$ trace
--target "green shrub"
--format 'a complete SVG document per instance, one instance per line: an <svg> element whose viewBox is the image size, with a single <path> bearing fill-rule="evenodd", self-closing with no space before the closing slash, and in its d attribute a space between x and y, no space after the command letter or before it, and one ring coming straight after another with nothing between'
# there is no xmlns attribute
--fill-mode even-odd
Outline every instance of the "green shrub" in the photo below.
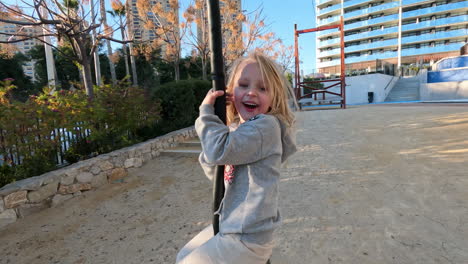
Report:
<svg viewBox="0 0 468 264"><path fill-rule="evenodd" d="M65 136L60 134L59 130L68 132L67 138L80 139L70 143L69 149L64 153L63 158L71 163L133 144L142 140L138 133L141 128L155 126L159 118L160 105L145 95L143 90L128 83L122 82L115 86L106 85L95 87L95 98L91 102L82 89L72 92L63 90L55 92L45 88L43 92L37 96L31 96L27 102L18 102L11 96L12 90L16 88L10 80L0 81L0 155L6 156L12 151L25 158L17 165L18 161L12 161L0 168L0 187L13 181L41 174L54 169L56 165L57 151L63 143L59 140ZM90 131L89 135L84 135L83 131Z"/></svg>
<svg viewBox="0 0 468 264"><path fill-rule="evenodd" d="M157 90L156 89L155 97L161 104L161 116L162 120L158 123L154 131L162 134L179 129L193 125L198 115L198 108L204 97L211 86L210 82L199 80L183 80L185 81L172 82L164 84Z"/></svg>

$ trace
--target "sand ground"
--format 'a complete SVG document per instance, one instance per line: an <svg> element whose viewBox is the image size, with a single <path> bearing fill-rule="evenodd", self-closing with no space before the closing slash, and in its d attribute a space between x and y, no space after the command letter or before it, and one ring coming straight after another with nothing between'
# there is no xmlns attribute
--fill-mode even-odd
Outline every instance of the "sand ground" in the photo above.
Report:
<svg viewBox="0 0 468 264"><path fill-rule="evenodd" d="M397 104L351 107L345 110L336 109L300 112L297 117L299 151L284 165L281 183L281 205L284 224L276 233L277 243L271 263L425 263L468 263L468 104L426 104L404 105ZM211 197L211 185L204 176L195 158L162 156L140 168L131 170L130 175L124 182L107 185L98 192L91 191L58 206L20 220L0 232L0 263L174 263L176 253L188 240L210 223Z"/></svg>

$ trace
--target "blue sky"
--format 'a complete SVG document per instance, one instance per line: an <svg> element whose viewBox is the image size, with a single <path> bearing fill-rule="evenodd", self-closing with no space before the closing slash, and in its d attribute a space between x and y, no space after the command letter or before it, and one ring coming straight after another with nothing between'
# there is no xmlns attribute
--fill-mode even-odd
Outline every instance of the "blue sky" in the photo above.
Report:
<svg viewBox="0 0 468 264"><path fill-rule="evenodd" d="M266 17L266 23L270 25L271 29L277 36L283 40L286 45L294 45L294 24L298 23L298 29L305 29L315 27L315 13L314 4L315 0L242 0L242 8L248 12L255 10L259 7L263 7L263 12ZM300 48L301 69L303 69L305 74L315 71L315 33L302 34L299 40ZM190 0L180 0L181 8L186 8ZM17 0L1 0L7 3L17 3L22 6L21 1ZM106 7L110 10L110 0L106 0Z"/></svg>
<svg viewBox="0 0 468 264"><path fill-rule="evenodd" d="M315 15L314 0L242 0L243 9L250 11L255 9L259 6L263 6L263 11L267 18L267 20L271 25L271 29L276 35L282 39L286 45L294 45L294 23L298 24L298 29L306 29L315 27ZM303 69L305 74L310 73L315 70L315 33L308 33L300 36L299 41L301 65L301 69Z"/></svg>

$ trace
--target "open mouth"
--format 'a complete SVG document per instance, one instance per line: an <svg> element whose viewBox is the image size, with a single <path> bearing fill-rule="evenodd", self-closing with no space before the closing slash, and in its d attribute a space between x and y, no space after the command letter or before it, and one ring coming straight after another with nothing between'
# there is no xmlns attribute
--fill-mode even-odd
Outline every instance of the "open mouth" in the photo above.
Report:
<svg viewBox="0 0 468 264"><path fill-rule="evenodd" d="M258 107L258 105L254 103L247 102L243 102L243 104L246 108L250 109L254 109Z"/></svg>

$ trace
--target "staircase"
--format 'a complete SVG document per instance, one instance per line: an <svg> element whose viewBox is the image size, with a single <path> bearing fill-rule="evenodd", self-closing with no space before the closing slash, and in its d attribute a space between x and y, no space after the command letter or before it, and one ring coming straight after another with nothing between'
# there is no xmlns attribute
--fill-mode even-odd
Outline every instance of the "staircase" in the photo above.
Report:
<svg viewBox="0 0 468 264"><path fill-rule="evenodd" d="M198 157L202 150L201 145L199 138L193 138L178 144L177 146L172 148L161 151L161 155L181 157L181 156L186 157Z"/></svg>
<svg viewBox="0 0 468 264"><path fill-rule="evenodd" d="M412 101L416 101L420 100L419 89L419 77L411 77L409 78L400 78L387 96L384 102L391 102Z"/></svg>

